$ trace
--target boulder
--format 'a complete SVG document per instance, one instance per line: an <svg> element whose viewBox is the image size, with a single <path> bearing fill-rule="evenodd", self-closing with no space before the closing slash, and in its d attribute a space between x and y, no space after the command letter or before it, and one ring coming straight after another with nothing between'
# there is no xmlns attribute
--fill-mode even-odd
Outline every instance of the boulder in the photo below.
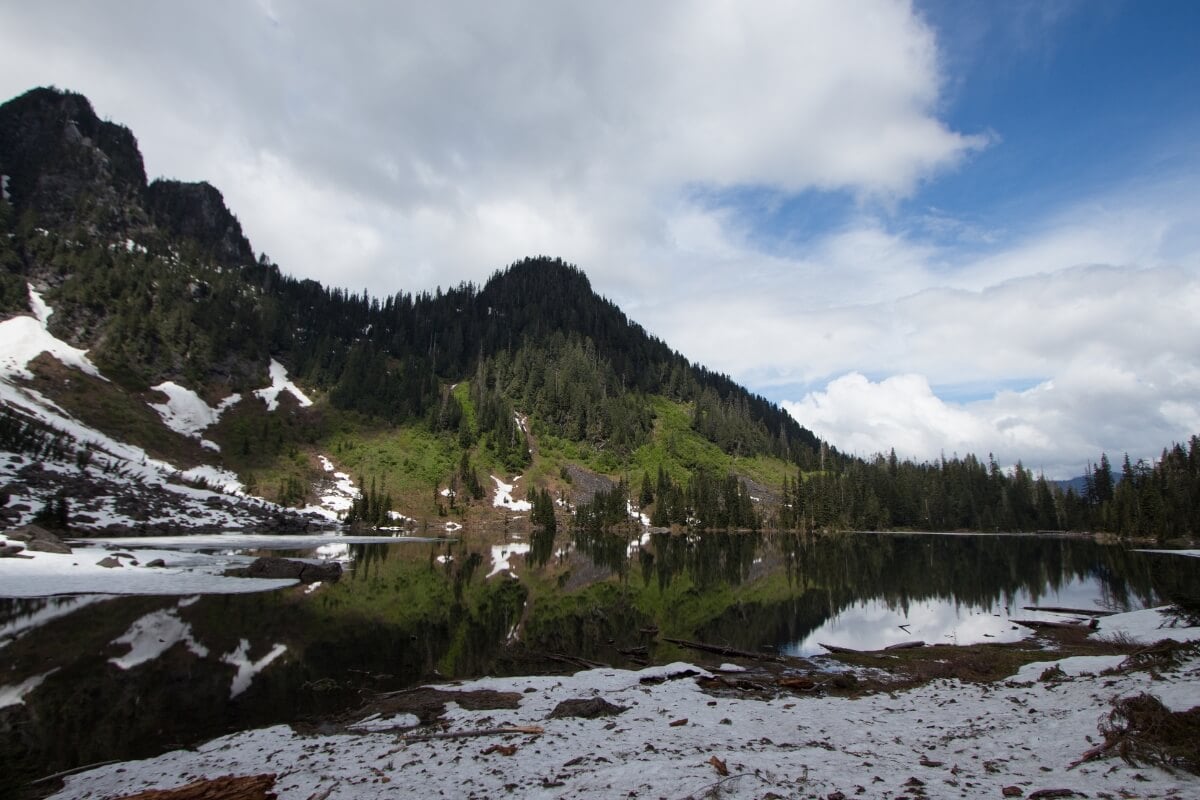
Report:
<svg viewBox="0 0 1200 800"><path fill-rule="evenodd" d="M48 530L36 524L30 524L5 533L6 538L13 540L27 542L37 539L50 540L58 540L57 536Z"/></svg>
<svg viewBox="0 0 1200 800"><path fill-rule="evenodd" d="M97 562L97 566L108 568L117 568L122 567L121 562L116 558L112 556L106 556L106 557Z"/></svg>
<svg viewBox="0 0 1200 800"><path fill-rule="evenodd" d="M339 562L325 562L314 564L296 560L277 557L260 557L250 564L246 572L247 577L278 579L297 579L304 583L311 583L319 581L337 581L343 571Z"/></svg>
<svg viewBox="0 0 1200 800"><path fill-rule="evenodd" d="M158 558L149 562L144 566L152 568L161 568L166 566L165 562L162 558Z"/></svg>
<svg viewBox="0 0 1200 800"><path fill-rule="evenodd" d="M55 537L55 541L35 539L27 543L26 549L33 552L43 552L61 554L72 554L71 548L63 543Z"/></svg>
<svg viewBox="0 0 1200 800"><path fill-rule="evenodd" d="M13 557L21 553L25 548L19 545L7 544L0 546L0 558Z"/></svg>

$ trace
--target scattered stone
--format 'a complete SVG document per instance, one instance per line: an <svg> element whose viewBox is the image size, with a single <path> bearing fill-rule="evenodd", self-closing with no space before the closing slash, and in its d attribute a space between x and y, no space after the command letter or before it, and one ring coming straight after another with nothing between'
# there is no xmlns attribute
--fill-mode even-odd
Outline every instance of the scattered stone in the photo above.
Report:
<svg viewBox="0 0 1200 800"><path fill-rule="evenodd" d="M97 562L97 566L108 568L119 568L123 566L119 560L111 556L106 556L106 557Z"/></svg>
<svg viewBox="0 0 1200 800"><path fill-rule="evenodd" d="M601 698L588 698L586 699L570 699L560 702L549 715L550 719L572 717L590 719L605 716L614 716L624 712L627 708L609 703Z"/></svg>
<svg viewBox="0 0 1200 800"><path fill-rule="evenodd" d="M1003 796L1008 797L1019 797L1023 796L1023 791L1020 787L1014 786L1007 786L1002 789Z"/></svg>
<svg viewBox="0 0 1200 800"><path fill-rule="evenodd" d="M161 568L166 566L165 562L162 558L158 558L149 562L144 566L154 568Z"/></svg>

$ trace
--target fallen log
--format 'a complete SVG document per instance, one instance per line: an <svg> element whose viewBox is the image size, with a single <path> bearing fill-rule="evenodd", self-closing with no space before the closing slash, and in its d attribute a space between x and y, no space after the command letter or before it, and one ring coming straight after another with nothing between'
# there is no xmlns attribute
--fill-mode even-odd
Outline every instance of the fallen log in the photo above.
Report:
<svg viewBox="0 0 1200 800"><path fill-rule="evenodd" d="M592 661L581 657L559 653L540 652L532 655L550 660L582 667L586 669L596 669L600 668L611 669L611 665L601 662Z"/></svg>
<svg viewBox="0 0 1200 800"><path fill-rule="evenodd" d="M1094 609L1081 609L1050 606L1023 606L1023 610L1028 610L1055 613L1068 614L1079 614L1079 615L1100 617L1113 615L1119 612Z"/></svg>
<svg viewBox="0 0 1200 800"><path fill-rule="evenodd" d="M154 789L142 791L134 794L120 796L119 800L274 800L277 796L273 790L276 779L276 774L267 774L247 776L226 776L213 779L202 779L180 787L169 789Z"/></svg>
<svg viewBox="0 0 1200 800"><path fill-rule="evenodd" d="M783 660L780 656L776 655L751 652L729 647L696 642L669 637L662 637L664 641L672 643L683 647L730 657L742 658L754 660L779 662Z"/></svg>

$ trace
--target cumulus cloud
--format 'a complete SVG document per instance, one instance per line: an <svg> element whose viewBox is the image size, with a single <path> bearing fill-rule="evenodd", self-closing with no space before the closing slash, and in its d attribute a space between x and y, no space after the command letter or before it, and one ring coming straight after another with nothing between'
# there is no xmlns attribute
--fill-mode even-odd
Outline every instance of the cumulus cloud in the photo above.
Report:
<svg viewBox="0 0 1200 800"><path fill-rule="evenodd" d="M987 143L985 137L950 130L936 115L941 80L935 36L906 2L867 0L865 4L766 2L748 11L741 3L716 0L710 3L490 4L355 3L340 8L317 3L178 5L134 1L116 10L85 3L9 5L0 14L7 41L0 59L0 86L10 95L36 84L53 83L89 94L101 112L129 125L139 134L151 174L212 181L222 189L255 243L297 273L345 286L353 275L377 293L479 277L525 254L549 252L577 259L599 274L662 270L654 249L666 244L692 186L766 185L783 190L836 189L868 197L898 197ZM327 245L313 248L296 231L330 224Z"/></svg>

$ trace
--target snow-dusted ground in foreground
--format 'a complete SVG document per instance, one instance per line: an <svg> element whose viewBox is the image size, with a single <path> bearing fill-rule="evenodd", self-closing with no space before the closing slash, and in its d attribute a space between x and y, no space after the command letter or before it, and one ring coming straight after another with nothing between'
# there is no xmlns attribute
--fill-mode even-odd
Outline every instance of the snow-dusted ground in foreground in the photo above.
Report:
<svg viewBox="0 0 1200 800"><path fill-rule="evenodd" d="M562 676L485 679L440 687L453 692L486 689L517 693L519 709L471 711L451 702L446 708L449 731L537 725L544 733L409 742L384 733L301 736L286 725L244 732L211 741L195 750L170 752L153 759L107 766L68 778L57 799L108 797L153 788L173 788L203 777L274 773L280 800L426 797L703 797L719 784L721 797L825 797L832 793L890 798L916 794L931 797L1001 797L1003 787L1016 786L1026 795L1042 789L1069 788L1092 797L1184 798L1200 796L1200 777L1147 766L1133 767L1114 757L1067 768L1101 739L1096 725L1115 699L1149 691L1176 711L1200 701L1200 659L1193 658L1155 680L1145 671L1094 678L1087 674L1112 664L1063 659L1066 681L1039 682L1022 673L1006 682L983 684L939 680L913 690L853 699L782 694L770 700L710 696L682 671L696 668L680 663L635 672L603 669ZM549 719L550 712L564 699L599 697L628 710L614 717ZM1162 631L1150 627L1152 611L1128 624L1113 616L1116 626L1157 639ZM718 774L713 757L728 767L727 779ZM498 743L515 748L509 757L493 748ZM655 685L641 683L652 676L669 678Z"/></svg>

